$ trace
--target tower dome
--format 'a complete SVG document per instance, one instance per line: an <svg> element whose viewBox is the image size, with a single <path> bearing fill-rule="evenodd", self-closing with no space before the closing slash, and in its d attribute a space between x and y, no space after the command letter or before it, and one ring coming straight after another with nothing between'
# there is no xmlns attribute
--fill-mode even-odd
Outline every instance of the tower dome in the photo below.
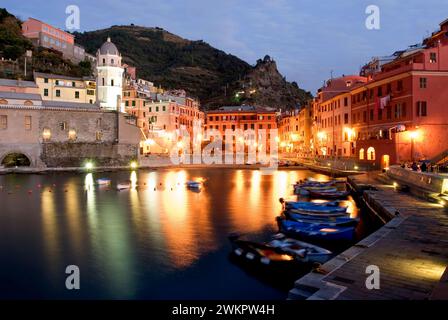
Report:
<svg viewBox="0 0 448 320"><path fill-rule="evenodd" d="M118 49L114 43L112 43L110 37L108 37L106 42L100 47L100 54L105 55L107 54L112 55L119 55Z"/></svg>

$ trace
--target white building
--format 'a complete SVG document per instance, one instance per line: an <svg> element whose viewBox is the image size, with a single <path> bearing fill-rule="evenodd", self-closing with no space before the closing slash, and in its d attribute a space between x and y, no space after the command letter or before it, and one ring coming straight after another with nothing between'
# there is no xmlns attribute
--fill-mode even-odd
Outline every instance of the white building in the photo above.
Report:
<svg viewBox="0 0 448 320"><path fill-rule="evenodd" d="M97 99L100 104L101 108L108 110L116 110L120 112L125 112L123 103L122 102L122 97L123 77L124 69L122 66L122 58L116 46L111 41L109 37L97 52L97 62L96 66L97 70Z"/></svg>

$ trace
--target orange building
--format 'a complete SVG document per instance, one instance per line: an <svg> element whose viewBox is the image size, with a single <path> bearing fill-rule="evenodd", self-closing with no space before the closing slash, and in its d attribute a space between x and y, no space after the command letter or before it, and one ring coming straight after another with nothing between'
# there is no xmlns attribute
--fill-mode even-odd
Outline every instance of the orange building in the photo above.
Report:
<svg viewBox="0 0 448 320"><path fill-rule="evenodd" d="M208 111L206 115L205 136L207 136L211 129L218 130L224 139L226 130L229 129L234 131L239 129L244 131L250 129L254 130L256 140L255 142L260 149L264 143L266 150L270 151L270 139L276 137L271 137L270 129L277 129L277 111L251 106L233 106L231 107L222 107L217 110ZM260 140L259 133L260 128L266 130L266 141Z"/></svg>

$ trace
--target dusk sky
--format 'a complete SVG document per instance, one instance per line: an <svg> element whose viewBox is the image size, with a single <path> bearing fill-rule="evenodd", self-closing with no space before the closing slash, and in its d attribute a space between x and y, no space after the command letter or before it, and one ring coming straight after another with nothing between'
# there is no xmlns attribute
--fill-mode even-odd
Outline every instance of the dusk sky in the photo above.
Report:
<svg viewBox="0 0 448 320"><path fill-rule="evenodd" d="M23 20L29 17L37 18L58 27L65 29L65 9L67 5L76 4L80 9L82 31L106 28L112 25L131 24L153 27L157 26L188 39L195 40L202 39L217 48L233 54L253 65L257 59L269 54L276 60L280 71L290 81L297 81L300 87L313 92L329 77L332 70L334 76L359 72L359 68L373 56L386 55L420 42L426 36L437 29L440 22L448 18L448 0L337 0L227 0L223 1L207 0L148 0L70 1L60 0L30 1L2 0L0 7L4 7ZM373 4L380 8L381 30L369 30L365 27L366 7Z"/></svg>

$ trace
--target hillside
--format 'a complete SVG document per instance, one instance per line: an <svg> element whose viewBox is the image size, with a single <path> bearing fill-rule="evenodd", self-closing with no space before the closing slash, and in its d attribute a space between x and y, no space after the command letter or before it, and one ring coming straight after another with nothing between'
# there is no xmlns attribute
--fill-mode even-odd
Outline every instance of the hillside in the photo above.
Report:
<svg viewBox="0 0 448 320"><path fill-rule="evenodd" d="M271 66L259 63L254 67L237 57L214 48L203 41L192 41L184 39L160 28L150 28L131 25L132 26L116 26L106 29L81 33L75 33L76 42L84 46L87 52L94 54L109 35L122 54L124 63L137 67L138 77L150 80L167 89L181 88L186 90L190 95L198 97L205 108L213 108L226 104L251 103L274 107L292 108L299 103L303 103L310 95L293 84L286 82L277 70L275 62L270 62ZM249 87L260 94L236 94Z"/></svg>

